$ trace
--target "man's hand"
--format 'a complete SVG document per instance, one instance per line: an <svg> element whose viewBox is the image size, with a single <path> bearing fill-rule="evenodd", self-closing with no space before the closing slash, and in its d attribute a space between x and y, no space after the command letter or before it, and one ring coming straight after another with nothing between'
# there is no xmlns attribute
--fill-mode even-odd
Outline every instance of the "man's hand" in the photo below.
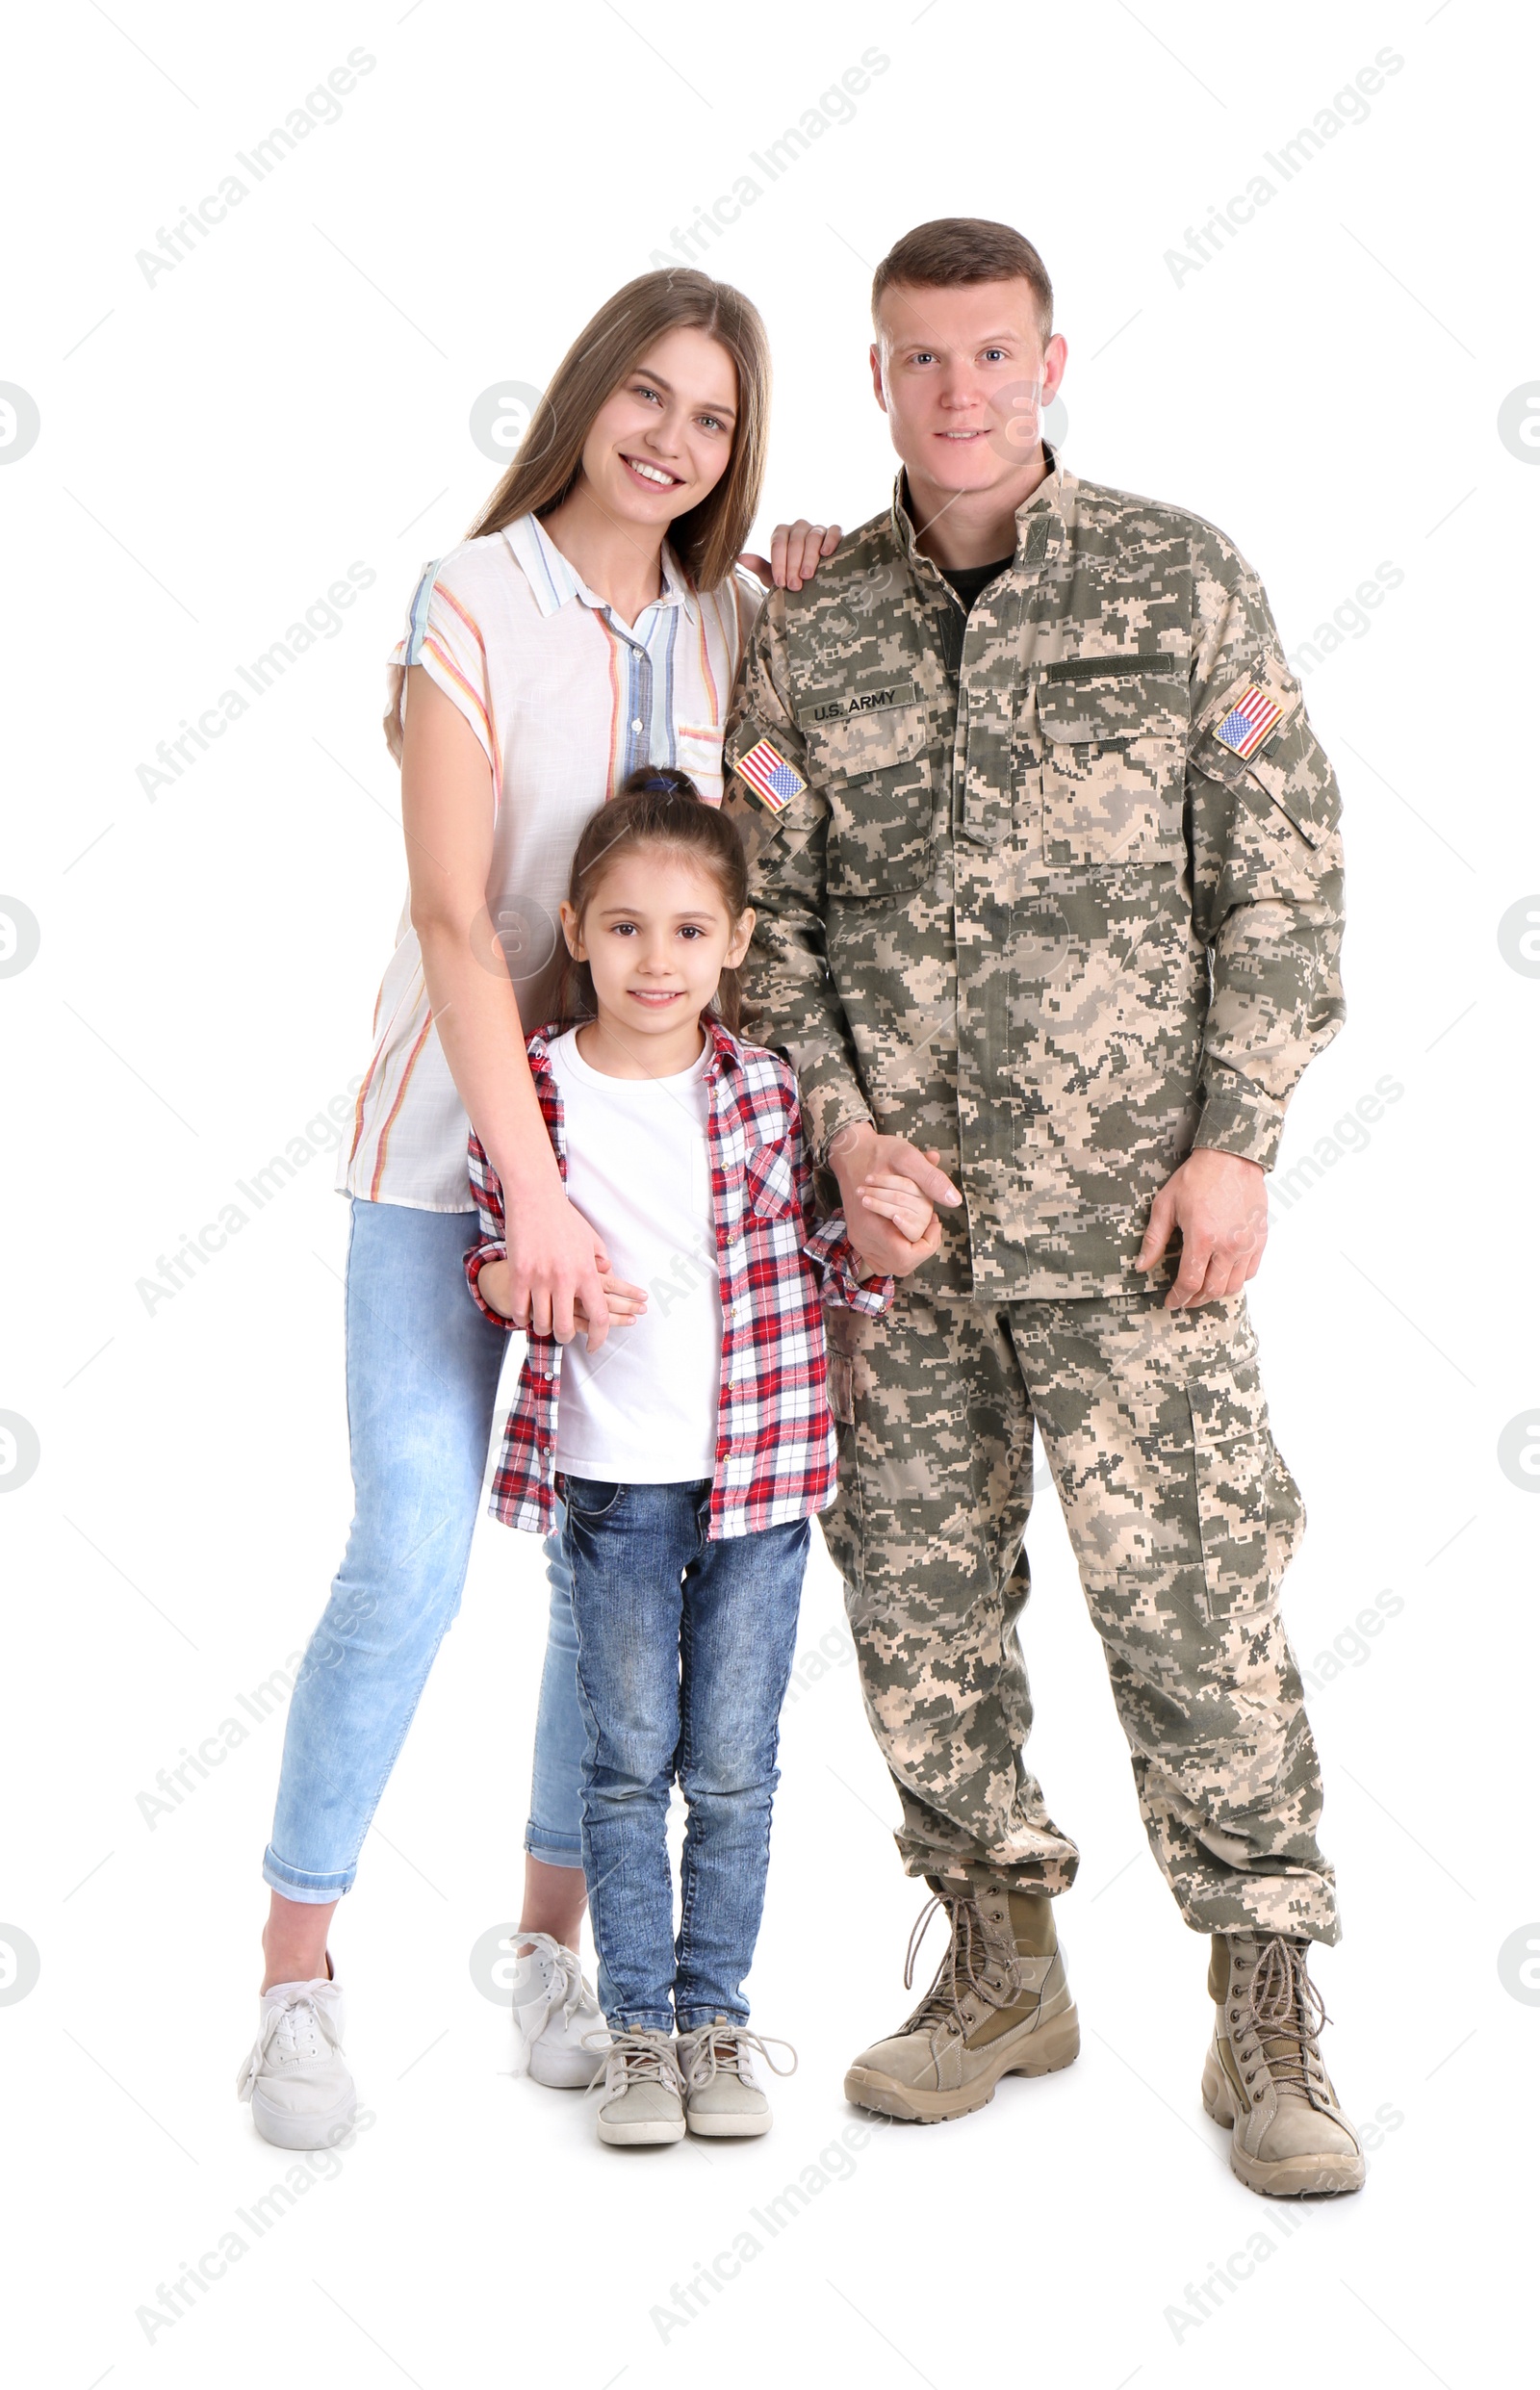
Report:
<svg viewBox="0 0 1540 2390"><path fill-rule="evenodd" d="M746 552L738 560L757 576L767 589L775 585L799 590L805 582L814 578L820 562L834 553L843 535L838 526L824 527L800 518L793 526L778 525L773 532L771 560Z"/></svg>
<svg viewBox="0 0 1540 2390"><path fill-rule="evenodd" d="M874 1171L862 1182L858 1198L866 1221L876 1217L888 1222L916 1254L911 1270L938 1250L944 1233L932 1202L920 1194L913 1181L906 1175ZM862 1224L849 1229L861 1265L861 1275L909 1273L895 1269L888 1272L875 1272L865 1265L863 1247L870 1241ZM934 1165L937 1159L937 1149L932 1149L927 1158Z"/></svg>
<svg viewBox="0 0 1540 2390"><path fill-rule="evenodd" d="M962 1196L938 1167L938 1149L922 1152L902 1137L880 1135L869 1122L841 1129L832 1141L828 1157L839 1186L848 1232L870 1274L907 1275L932 1255L942 1242L942 1222L932 1214L927 1227L917 1239L906 1235L899 1216L907 1211L913 1223L912 1198L893 1200L891 1180L904 1179L926 1204L960 1205ZM872 1200L867 1201L864 1191L870 1186Z"/></svg>
<svg viewBox="0 0 1540 2390"><path fill-rule="evenodd" d="M1156 1195L1135 1268L1146 1273L1159 1264L1175 1231L1181 1232L1181 1263L1164 1308L1192 1308L1239 1294L1259 1270L1269 1231L1265 1174L1256 1163L1214 1149L1194 1148Z"/></svg>

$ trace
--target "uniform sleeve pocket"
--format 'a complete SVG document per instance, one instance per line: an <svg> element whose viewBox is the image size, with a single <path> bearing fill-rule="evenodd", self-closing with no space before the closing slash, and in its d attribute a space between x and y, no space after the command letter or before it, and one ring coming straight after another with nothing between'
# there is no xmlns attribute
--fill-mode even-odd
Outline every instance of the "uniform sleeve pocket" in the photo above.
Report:
<svg viewBox="0 0 1540 2390"><path fill-rule="evenodd" d="M1246 681L1232 682L1205 705L1199 716L1193 757L1198 768L1208 777L1247 795L1263 817L1275 806L1311 847L1319 847L1336 826L1341 814L1340 796L1332 768L1311 731L1299 689L1281 669L1262 665ZM1274 717L1249 754L1240 752L1249 744L1250 730L1264 724L1274 707Z"/></svg>
<svg viewBox="0 0 1540 2390"><path fill-rule="evenodd" d="M1185 849L1183 814L1188 686L1174 658L1169 669L1135 658L1082 657L1047 666L1036 695L1042 744L1043 860L1048 868L1128 866L1177 862Z"/></svg>
<svg viewBox="0 0 1540 2390"><path fill-rule="evenodd" d="M785 1218L796 1208L796 1192L789 1150L783 1145L760 1145L749 1154L745 1168L745 1177L748 1205L759 1220L773 1221Z"/></svg>

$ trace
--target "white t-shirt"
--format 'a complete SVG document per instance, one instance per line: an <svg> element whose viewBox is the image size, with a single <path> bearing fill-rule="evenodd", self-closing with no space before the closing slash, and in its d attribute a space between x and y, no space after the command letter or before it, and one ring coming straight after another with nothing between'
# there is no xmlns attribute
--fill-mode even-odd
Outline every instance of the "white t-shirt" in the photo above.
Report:
<svg viewBox="0 0 1540 2390"><path fill-rule="evenodd" d="M580 1334L564 1350L557 1411L555 1467L560 1471L608 1483L678 1483L711 1478L715 1468L723 1328L720 1279L712 1208L709 1136L708 1041L698 1062L681 1074L648 1081L601 1075L582 1060L571 1030L550 1045L551 1066L562 1102L569 1198L605 1242L615 1274L648 1290L648 1309L638 1321L614 1326L599 1351L590 1354Z"/></svg>

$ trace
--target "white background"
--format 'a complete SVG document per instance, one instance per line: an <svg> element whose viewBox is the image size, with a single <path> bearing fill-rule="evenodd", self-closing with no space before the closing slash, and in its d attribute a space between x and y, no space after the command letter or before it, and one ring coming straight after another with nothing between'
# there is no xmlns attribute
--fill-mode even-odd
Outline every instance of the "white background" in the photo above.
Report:
<svg viewBox="0 0 1540 2390"><path fill-rule="evenodd" d="M9 1163L0 1407L32 1424L41 1461L6 1486L3 1931L40 1953L37 1988L0 2002L12 2377L69 2389L318 2378L434 2390L557 2376L575 2388L841 2378L953 2390L1025 2375L1110 2390L1268 2375L1476 2389L1520 2364L1540 1972L1499 1950L1540 1914L1531 1822L1535 1489L1499 1467L1501 1431L1540 1398L1531 1207L1538 978L1499 951L1499 920L1540 887L1527 665L1540 450L1499 439L1502 401L1540 373L1527 244L1534 43L1521 13L1475 6L873 5L679 11L650 4L205 7L67 0L11 18L4 128L7 298L0 370L39 410L30 453L0 452L8 817L1 887L39 923L38 958L1 983ZM865 1731L827 1560L810 1578L803 1650L841 1655L791 1706L755 2015L802 2051L768 2143L621 2159L597 2149L585 2102L514 2080L508 2019L471 1981L472 1944L514 1915L543 1618L536 1545L491 1526L334 1939L371 2130L260 2242L234 2219L286 2171L232 2094L251 2031L279 1716L151 1828L137 1798L304 1643L348 1519L340 1298L346 1213L319 1156L184 1289L149 1309L137 1286L359 1071L403 884L395 781L379 732L383 662L422 561L452 546L498 474L468 437L471 404L501 375L539 387L590 310L871 49L887 67L710 252L766 314L779 375L767 507L858 522L886 504L892 458L864 376L868 268L911 222L962 211L1017 223L1049 260L1069 348L1067 464L1218 520L1261 571L1292 654L1384 562L1404 578L1304 680L1345 791L1350 867L1349 1024L1293 1108L1286 1170L1384 1077L1404 1092L1277 1221L1256 1300L1276 1429L1312 1511L1286 1600L1322 1752L1347 1939L1320 1960L1338 2087L1374 2144L1361 2198L1283 2210L1245 2192L1198 2101L1207 1947L1184 1931L1143 1845L1124 1750L1051 1493L1032 1526L1035 1762L1086 1859L1060 1914L1087 2035L1079 2065L943 2130L878 2133L774 2240L748 2217L839 2139L846 2059L903 2015L902 1949L918 1899L892 1856L887 1779ZM137 771L356 559L376 577L341 627L152 801ZM375 62L349 97L180 264L148 283L136 258L356 47ZM1385 49L1400 69L1287 184L1263 162ZM181 2319L147 2333L135 2312L233 2226L252 2245ZM1166 254L1260 171L1278 192L1219 255L1177 279ZM692 2322L653 2314L744 2229L762 2249ZM1203 2279L1249 2244L1253 2271L1198 2307ZM1402 1606L1369 1641L1352 1622L1387 1587Z"/></svg>

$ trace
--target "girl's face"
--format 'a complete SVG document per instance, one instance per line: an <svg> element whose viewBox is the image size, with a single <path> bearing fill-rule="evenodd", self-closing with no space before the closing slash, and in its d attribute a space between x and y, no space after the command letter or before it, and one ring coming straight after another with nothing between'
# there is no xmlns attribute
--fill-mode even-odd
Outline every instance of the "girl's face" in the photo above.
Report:
<svg viewBox="0 0 1540 2390"><path fill-rule="evenodd" d="M640 1067L636 1075L659 1075L687 1067L701 1049L699 1016L713 1000L723 968L738 965L748 950L756 917L752 910L732 918L714 874L679 851L656 847L624 850L602 875L580 920L570 905L562 906L562 925L573 957L589 964L598 1004L599 1025L612 1047Z"/></svg>
<svg viewBox="0 0 1540 2390"><path fill-rule="evenodd" d="M697 329L680 328L658 339L596 416L582 452L581 471L591 496L612 520L643 527L654 536L703 501L724 474L732 456L737 403L736 373L730 355L714 339Z"/></svg>

